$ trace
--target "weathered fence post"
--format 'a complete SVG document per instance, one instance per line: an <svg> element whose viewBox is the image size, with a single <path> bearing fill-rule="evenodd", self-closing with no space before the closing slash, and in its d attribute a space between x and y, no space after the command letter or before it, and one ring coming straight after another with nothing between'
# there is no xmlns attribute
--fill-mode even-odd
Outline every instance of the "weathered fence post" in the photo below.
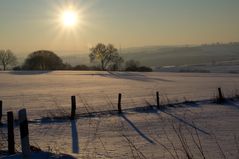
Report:
<svg viewBox="0 0 239 159"><path fill-rule="evenodd" d="M70 119L73 120L75 119L76 107L76 97L75 96L71 96L71 115Z"/></svg>
<svg viewBox="0 0 239 159"><path fill-rule="evenodd" d="M26 109L22 109L18 112L20 125L20 130L21 144L23 156L29 156L30 154L30 150L29 135L28 125L27 114Z"/></svg>
<svg viewBox="0 0 239 159"><path fill-rule="evenodd" d="M222 88L218 88L219 98L219 102L222 102L224 99L221 89Z"/></svg>
<svg viewBox="0 0 239 159"><path fill-rule="evenodd" d="M122 113L121 104L121 97L122 97L121 93L119 93L118 98L118 113L122 114L120 113Z"/></svg>
<svg viewBox="0 0 239 159"><path fill-rule="evenodd" d="M9 154L15 154L15 147L14 132L14 121L13 112L9 111L11 112L7 112L7 119L8 135L8 150Z"/></svg>
<svg viewBox="0 0 239 159"><path fill-rule="evenodd" d="M156 98L157 102L157 107L159 110L160 106L160 101L159 96L159 92L156 92L156 96L157 100Z"/></svg>
<svg viewBox="0 0 239 159"><path fill-rule="evenodd" d="M2 108L3 110L2 105L2 101L0 99L0 124L2 120L1 121L2 117L2 112L3 114Z"/></svg>

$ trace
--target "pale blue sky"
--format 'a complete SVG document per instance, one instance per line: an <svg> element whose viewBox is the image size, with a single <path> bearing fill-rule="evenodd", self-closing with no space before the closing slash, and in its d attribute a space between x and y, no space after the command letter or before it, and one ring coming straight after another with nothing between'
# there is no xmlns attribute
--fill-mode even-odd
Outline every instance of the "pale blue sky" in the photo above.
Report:
<svg viewBox="0 0 239 159"><path fill-rule="evenodd" d="M39 49L46 49L64 51L83 51L98 42L111 43L118 47L120 46L125 47L153 45L168 45L191 44L197 44L219 42L224 42L239 41L239 0L71 0L0 0L0 49L10 49L21 52L33 51ZM57 20L59 15L59 11L66 7L71 2L81 11L82 23L72 30L70 29L62 29L61 24Z"/></svg>

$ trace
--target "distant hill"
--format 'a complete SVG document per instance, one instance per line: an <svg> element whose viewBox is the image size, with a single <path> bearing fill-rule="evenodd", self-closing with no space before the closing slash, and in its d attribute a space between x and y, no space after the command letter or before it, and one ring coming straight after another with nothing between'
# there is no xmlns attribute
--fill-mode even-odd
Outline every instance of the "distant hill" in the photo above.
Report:
<svg viewBox="0 0 239 159"><path fill-rule="evenodd" d="M125 60L134 59L140 61L142 65L146 65L151 67L172 66L192 65L207 64L213 64L220 63L226 61L230 61L239 60L239 42L233 42L235 43L222 44L218 43L214 44L208 44L196 46L156 46L138 47L121 49L120 52L122 56L123 56ZM84 52L75 52L71 53L60 53L59 54L65 62L72 64L72 65L83 64L90 65L89 61L88 52L82 53ZM26 56L21 56L23 57L19 57L19 62L22 62ZM59 53L56 50L57 55Z"/></svg>
<svg viewBox="0 0 239 159"><path fill-rule="evenodd" d="M180 65L191 65L209 63L215 63L219 62L228 61L239 60L239 41L238 43L219 44L219 43L215 44L195 46L178 46L166 47L156 46L148 47L130 48L122 50L122 54L125 59L134 59L139 60L142 64L153 67L161 66Z"/></svg>

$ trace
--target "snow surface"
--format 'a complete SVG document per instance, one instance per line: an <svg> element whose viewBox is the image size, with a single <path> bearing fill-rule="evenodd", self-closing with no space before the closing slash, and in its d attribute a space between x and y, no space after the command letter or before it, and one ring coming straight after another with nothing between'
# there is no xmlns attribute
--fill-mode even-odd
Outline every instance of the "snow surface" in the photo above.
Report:
<svg viewBox="0 0 239 159"><path fill-rule="evenodd" d="M3 108L4 114L1 128L0 149L7 149L6 140L6 111L13 111L17 119L17 111L22 108L27 108L29 122L30 138L30 144L39 147L45 151L49 151L55 153L65 153L70 154L78 158L173 158L170 152L176 155L172 142L181 158L185 158L185 154L181 151L182 146L172 126L178 127L181 126L183 133L187 139L188 144L195 158L202 158L192 139L191 133L198 132L202 145L204 151L207 158L223 158L223 153L229 158L239 158L238 149L236 145L239 132L239 101L235 100L229 101L222 105L213 103L207 99L214 98L217 92L217 88L221 87L226 96L233 96L239 88L239 75L235 74L180 73L162 73L154 72L150 73L94 72L88 71L84 72L76 71L58 71L54 72L0 72L0 99L3 100ZM177 104L162 111L158 111L152 106L155 105L155 92L160 91L160 97L161 103L167 104L194 100L199 102L189 102ZM78 118L73 121L59 117L69 116L70 112L70 95L76 95L77 99L77 110ZM122 93L122 103L123 115L111 114L106 111L117 109L117 101L118 93ZM17 123L15 130L17 150L21 150L19 143L19 129ZM219 144L222 152L220 151Z"/></svg>

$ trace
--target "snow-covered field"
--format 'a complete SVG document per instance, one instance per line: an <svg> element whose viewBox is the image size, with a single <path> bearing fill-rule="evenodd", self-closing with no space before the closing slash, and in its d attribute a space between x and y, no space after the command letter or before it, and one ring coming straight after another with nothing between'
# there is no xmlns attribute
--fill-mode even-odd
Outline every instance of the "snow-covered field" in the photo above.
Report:
<svg viewBox="0 0 239 159"><path fill-rule="evenodd" d="M186 153L193 154L193 158L200 158L204 155L208 158L224 158L224 154L228 158L239 158L239 150L238 146L239 140L239 101L236 99L230 100L223 104L216 104L209 100L216 97L217 92L217 88L221 87L225 96L231 97L236 95L239 88L239 74L167 73L160 73L156 72L148 73L97 72L59 71L55 72L0 72L0 98L3 102L3 110L4 112L3 123L6 123L6 111L13 111L17 119L17 111L22 108L26 108L28 113L31 144L44 150L59 153L65 153L73 155L79 158L185 158ZM77 99L77 110L78 118L73 121L56 118L66 116L70 114L70 96L75 95ZM162 104L177 103L162 111L157 111L154 106L155 104L155 93L157 90L160 94L160 100ZM117 101L118 93L122 93L122 106L124 113L120 115L107 113L108 110L113 110L117 109ZM6 125L4 124L1 128L0 148L5 149L7 148L5 137L6 133ZM17 149L20 150L19 143L19 130L17 125L15 130ZM186 101L198 101L196 102L184 102Z"/></svg>

